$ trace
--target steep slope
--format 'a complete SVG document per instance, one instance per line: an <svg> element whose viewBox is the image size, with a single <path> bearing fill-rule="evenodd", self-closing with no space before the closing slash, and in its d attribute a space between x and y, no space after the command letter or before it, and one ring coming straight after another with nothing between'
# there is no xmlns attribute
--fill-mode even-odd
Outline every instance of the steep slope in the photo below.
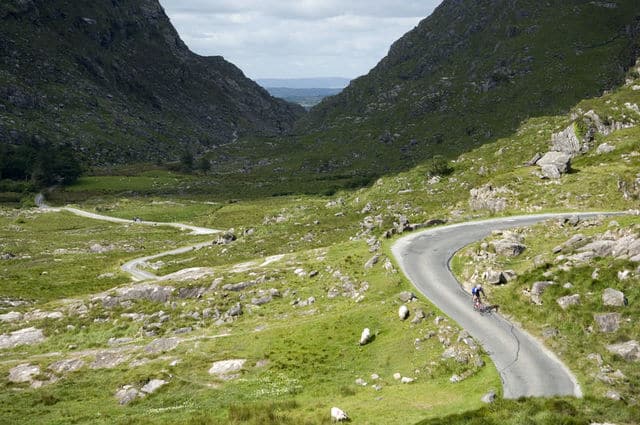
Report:
<svg viewBox="0 0 640 425"><path fill-rule="evenodd" d="M404 168L437 154L453 155L511 133L526 118L565 111L579 100L596 95L623 81L625 69L632 65L638 53L640 26L640 8L634 0L601 2L597 1L475 0L445 0L431 15L394 44L385 58L366 76L356 79L340 95L326 99L301 121L298 128L299 134L310 134L306 144L314 143L326 158L335 158L341 153L341 164L327 162L332 170L354 168L375 173Z"/></svg>
<svg viewBox="0 0 640 425"><path fill-rule="evenodd" d="M95 164L151 160L176 159L184 149L200 150L231 141L246 134L272 135L284 133L304 111L300 107L275 99L222 57L201 57L188 50L171 24L157 0L78 1L8 0L0 4L0 133L2 143L18 141L34 134L60 142L69 143Z"/></svg>

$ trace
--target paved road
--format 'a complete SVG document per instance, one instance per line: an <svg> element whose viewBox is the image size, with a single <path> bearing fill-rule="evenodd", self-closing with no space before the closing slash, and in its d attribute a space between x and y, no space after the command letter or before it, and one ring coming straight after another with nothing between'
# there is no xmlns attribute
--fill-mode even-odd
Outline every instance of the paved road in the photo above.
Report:
<svg viewBox="0 0 640 425"><path fill-rule="evenodd" d="M483 347L492 359L498 370L503 384L503 397L508 398L518 398L524 396L544 396L567 395L581 397L582 393L576 379L558 358L530 335L512 324L498 314L481 315L472 308L471 297L450 272L449 263L455 252L467 245L488 236L493 230L530 225L546 219L575 215L585 218L595 216L599 213L583 214L551 214L503 218L445 226L410 235L399 240L392 246L392 251L405 274L424 295L471 334Z"/></svg>

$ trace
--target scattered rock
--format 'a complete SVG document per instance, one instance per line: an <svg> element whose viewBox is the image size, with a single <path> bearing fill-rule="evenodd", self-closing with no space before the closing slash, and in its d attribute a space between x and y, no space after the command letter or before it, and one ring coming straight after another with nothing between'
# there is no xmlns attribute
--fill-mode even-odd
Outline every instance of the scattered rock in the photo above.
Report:
<svg viewBox="0 0 640 425"><path fill-rule="evenodd" d="M112 351L107 350L96 353L94 362L91 363L90 368L95 369L110 369L114 368L128 360L130 356L120 351Z"/></svg>
<svg viewBox="0 0 640 425"><path fill-rule="evenodd" d="M404 303L407 303L412 301L417 298L416 297L415 294L409 291L402 291L398 296L399 300Z"/></svg>
<svg viewBox="0 0 640 425"><path fill-rule="evenodd" d="M332 407L330 411L331 417L332 422L341 422L348 421L349 419L348 415L342 410L340 408L336 407Z"/></svg>
<svg viewBox="0 0 640 425"><path fill-rule="evenodd" d="M359 343L361 346L364 345L365 345L371 341L372 336L369 328L364 328L364 330L362 331Z"/></svg>
<svg viewBox="0 0 640 425"><path fill-rule="evenodd" d="M500 240L491 242L491 245L495 248L496 254L504 256L513 257L520 255L526 248L526 246L516 241L507 239Z"/></svg>
<svg viewBox="0 0 640 425"><path fill-rule="evenodd" d="M532 166L536 165L538 161L542 158L542 154L539 152L537 152L530 160L525 163L525 166Z"/></svg>
<svg viewBox="0 0 640 425"><path fill-rule="evenodd" d="M602 143L597 147L596 152L598 154L604 154L609 153L615 150L615 147L607 143Z"/></svg>
<svg viewBox="0 0 640 425"><path fill-rule="evenodd" d="M566 310L569 306L576 305L580 304L580 296L579 294L575 294L573 295L565 296L560 298L556 300L557 302L563 310Z"/></svg>
<svg viewBox="0 0 640 425"><path fill-rule="evenodd" d="M564 153L570 156L574 156L582 151L582 144L576 134L575 127L575 123L572 123L561 132L553 134L551 138L552 150L560 153Z"/></svg>
<svg viewBox="0 0 640 425"><path fill-rule="evenodd" d="M628 361L640 361L640 345L636 340L631 340L626 342L610 345L606 347L608 351L619 356Z"/></svg>
<svg viewBox="0 0 640 425"><path fill-rule="evenodd" d="M605 313L603 314L595 314L594 318L601 332L608 333L616 332L620 326L621 317L620 313Z"/></svg>
<svg viewBox="0 0 640 425"><path fill-rule="evenodd" d="M483 273L483 277L486 282L493 285L499 285L503 284L507 282L507 280L502 271L488 270Z"/></svg>
<svg viewBox="0 0 640 425"><path fill-rule="evenodd" d="M8 313L0 315L0 322L14 322L22 320L23 316L21 313L12 311Z"/></svg>
<svg viewBox="0 0 640 425"><path fill-rule="evenodd" d="M232 359L222 361L214 362L208 373L211 375L215 375L223 379L232 379L238 376L235 372L239 372L243 367L246 362L246 359Z"/></svg>
<svg viewBox="0 0 640 425"><path fill-rule="evenodd" d="M237 303L229 309L226 314L231 317L237 317L242 315L243 313L242 305L239 303Z"/></svg>
<svg viewBox="0 0 640 425"><path fill-rule="evenodd" d="M500 212L507 208L507 199L501 195L503 195L511 192L505 187L494 188L490 183L479 188L473 189L470 190L470 195L469 204L472 210L487 210L493 212Z"/></svg>
<svg viewBox="0 0 640 425"><path fill-rule="evenodd" d="M406 377L402 377L400 381L403 384L409 384L414 382L415 380L414 378Z"/></svg>
<svg viewBox="0 0 640 425"><path fill-rule="evenodd" d="M603 293L602 298L604 306L614 306L618 307L625 306L627 302L626 298L623 292L617 290L612 288L606 288Z"/></svg>
<svg viewBox="0 0 640 425"><path fill-rule="evenodd" d="M550 151L545 154L536 164L541 167L544 174L545 170L552 175L563 174L568 173L571 169L571 155L567 153L555 151Z"/></svg>
<svg viewBox="0 0 640 425"><path fill-rule="evenodd" d="M66 359L50 364L48 367L48 369L58 374L64 374L76 371L82 368L86 363L81 359Z"/></svg>
<svg viewBox="0 0 640 425"><path fill-rule="evenodd" d="M39 343L45 340L42 330L30 327L11 332L10 334L4 334L0 335L0 349L13 348L22 345L31 345Z"/></svg>
<svg viewBox="0 0 640 425"><path fill-rule="evenodd" d="M179 345L180 339L176 337L172 337L168 338L163 338L157 339L148 344L144 349L144 351L150 354L157 354L173 350Z"/></svg>
<svg viewBox="0 0 640 425"><path fill-rule="evenodd" d="M481 401L486 404L490 404L496 401L497 395L495 390L490 390L489 392L482 396Z"/></svg>
<svg viewBox="0 0 640 425"><path fill-rule="evenodd" d="M145 396L143 394L131 385L125 385L116 392L115 397L118 401L120 405L127 405L134 401L137 398L141 398Z"/></svg>
<svg viewBox="0 0 640 425"><path fill-rule="evenodd" d="M163 380L159 379L155 379L151 380L141 388L141 392L147 394L151 394L157 391L158 389L167 384L167 382Z"/></svg>
<svg viewBox="0 0 640 425"><path fill-rule="evenodd" d="M19 383L32 382L34 377L40 374L40 369L38 366L27 364L22 364L10 369L8 378L10 382Z"/></svg>
<svg viewBox="0 0 640 425"><path fill-rule="evenodd" d="M551 286L556 284L556 282L550 281L539 281L533 283L530 293L531 293L531 301L539 305L542 304L542 298L541 300L542 295L547 287Z"/></svg>
<svg viewBox="0 0 640 425"><path fill-rule="evenodd" d="M402 305L399 307L398 314L399 318L402 320L406 320L409 316L410 313L408 308L406 305Z"/></svg>
<svg viewBox="0 0 640 425"><path fill-rule="evenodd" d="M372 258L368 260L364 266L365 269L368 270L374 267L378 262L380 258L380 256L381 255L377 254L372 257Z"/></svg>
<svg viewBox="0 0 640 425"><path fill-rule="evenodd" d="M355 384L359 386L366 386L368 385L366 381L365 380L361 378L357 378L355 381Z"/></svg>

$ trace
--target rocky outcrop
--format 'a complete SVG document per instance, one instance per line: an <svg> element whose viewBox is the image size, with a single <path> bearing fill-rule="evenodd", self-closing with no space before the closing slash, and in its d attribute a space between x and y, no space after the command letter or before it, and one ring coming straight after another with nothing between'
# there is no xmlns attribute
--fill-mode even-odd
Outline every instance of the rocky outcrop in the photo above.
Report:
<svg viewBox="0 0 640 425"><path fill-rule="evenodd" d="M23 345L30 345L37 344L45 340L42 330L31 327L14 331L8 334L4 334L0 335L0 349L12 348Z"/></svg>
<svg viewBox="0 0 640 425"><path fill-rule="evenodd" d="M571 306L580 304L580 296L579 294L575 294L573 295L566 296L559 298L556 300L559 306L564 310L565 310Z"/></svg>
<svg viewBox="0 0 640 425"><path fill-rule="evenodd" d="M507 200L504 195L511 193L511 191L503 187L495 187L489 183L479 188L471 189L470 192L469 206L474 210L487 210L493 213L503 211L507 206Z"/></svg>

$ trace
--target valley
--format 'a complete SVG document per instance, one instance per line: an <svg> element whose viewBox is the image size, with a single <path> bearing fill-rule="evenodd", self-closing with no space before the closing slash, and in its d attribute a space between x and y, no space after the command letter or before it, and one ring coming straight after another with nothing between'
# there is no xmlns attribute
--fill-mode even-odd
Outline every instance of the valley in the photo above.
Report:
<svg viewBox="0 0 640 425"><path fill-rule="evenodd" d="M0 119L0 424L326 424L337 407L357 424L637 424L640 416L638 380L640 297L640 12L634 2L447 1L398 42L376 68L309 111L273 98L221 57L201 58L186 49L156 0L114 2L109 5L11 0L1 6ZM469 289L480 282L498 311L483 315L473 310ZM46 50L51 34L58 34L56 49ZM155 52L160 59L151 64L144 51ZM41 184L50 177L60 184Z"/></svg>

